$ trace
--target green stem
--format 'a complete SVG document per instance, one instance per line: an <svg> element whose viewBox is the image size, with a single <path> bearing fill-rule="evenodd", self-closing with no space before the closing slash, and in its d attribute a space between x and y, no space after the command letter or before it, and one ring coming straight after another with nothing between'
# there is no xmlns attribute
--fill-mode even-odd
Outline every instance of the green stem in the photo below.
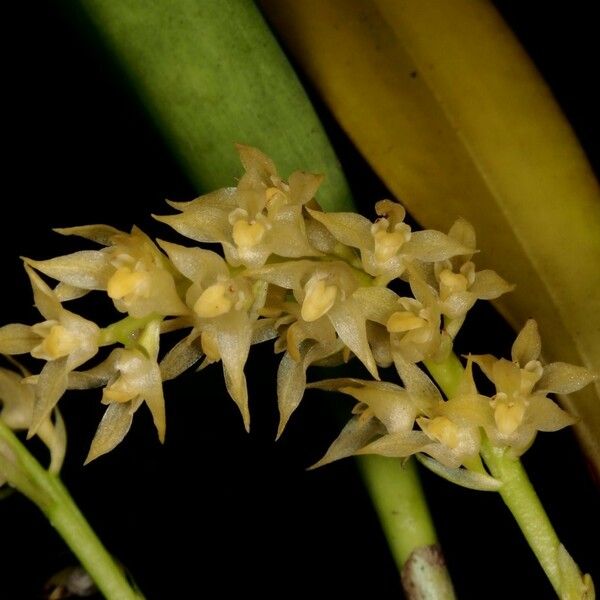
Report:
<svg viewBox="0 0 600 600"><path fill-rule="evenodd" d="M560 541L530 481L520 460L508 457L503 449L493 447L486 439L481 446L481 454L492 475L503 482L499 492L504 502L512 513L522 532L555 590L561 596L561 582L559 566L557 560Z"/></svg>
<svg viewBox="0 0 600 600"><path fill-rule="evenodd" d="M401 572L403 585L409 598L440 600L450 600L455 598L452 584L437 542L435 531L419 479L414 460L409 460L403 467L399 460L374 455L358 456L358 464L378 515L394 559Z"/></svg>
<svg viewBox="0 0 600 600"><path fill-rule="evenodd" d="M123 572L103 546L58 477L46 471L8 427L0 419L0 471L8 480L10 484L24 494L38 506L80 561L99 589L108 600L140 600L141 596L132 589Z"/></svg>

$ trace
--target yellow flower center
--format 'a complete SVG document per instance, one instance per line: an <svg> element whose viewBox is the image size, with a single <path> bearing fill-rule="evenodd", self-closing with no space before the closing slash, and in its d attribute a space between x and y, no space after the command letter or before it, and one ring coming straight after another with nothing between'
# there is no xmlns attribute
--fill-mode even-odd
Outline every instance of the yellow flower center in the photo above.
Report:
<svg viewBox="0 0 600 600"><path fill-rule="evenodd" d="M455 273L448 269L444 269L439 275L440 285L440 290L442 299L445 299L452 294L467 291L469 284L467 277L460 273Z"/></svg>
<svg viewBox="0 0 600 600"><path fill-rule="evenodd" d="M31 350L31 355L35 357L48 361L57 359L68 355L78 347L78 340L76 336L62 325L53 323L47 331L47 323L40 324L46 329L45 336L41 343Z"/></svg>
<svg viewBox="0 0 600 600"><path fill-rule="evenodd" d="M238 247L245 248L252 248L261 242L264 236L266 229L262 223L255 221L248 221L241 219L234 222L232 231L232 235L234 242Z"/></svg>
<svg viewBox="0 0 600 600"><path fill-rule="evenodd" d="M409 311L397 311L390 316L386 324L387 330L391 333L400 333L418 329L427 325L427 321L420 317Z"/></svg>
<svg viewBox="0 0 600 600"><path fill-rule="evenodd" d="M304 320L308 322L314 321L327 313L333 305L337 296L338 288L334 285L327 285L325 279L313 277L309 281L305 287L305 297L301 309L301 315Z"/></svg>
<svg viewBox="0 0 600 600"><path fill-rule="evenodd" d="M374 241L374 256L377 263L384 263L396 255L404 243L409 240L411 236L410 227L403 223L399 223L389 232L390 224L387 218L380 218L371 226L371 230Z"/></svg>
<svg viewBox="0 0 600 600"><path fill-rule="evenodd" d="M424 428L425 432L428 436L436 439L444 445L452 449L456 449L459 444L460 439L458 426L448 418L444 416L440 416L432 419L425 423L421 422L421 427Z"/></svg>
<svg viewBox="0 0 600 600"><path fill-rule="evenodd" d="M193 309L198 316L202 318L213 318L224 314L230 311L233 305L233 301L228 294L228 289L226 285L222 283L216 283L204 290L194 304Z"/></svg>
<svg viewBox="0 0 600 600"><path fill-rule="evenodd" d="M130 300L141 297L148 298L151 290L151 278L149 273L145 271L135 271L126 266L120 266L110 278L107 285L107 293L110 298L116 300Z"/></svg>
<svg viewBox="0 0 600 600"><path fill-rule="evenodd" d="M525 414L526 408L525 402L519 399L509 400L504 393L499 393L491 403L494 410L494 418L499 432L503 435L512 435L518 429L522 422Z"/></svg>
<svg viewBox="0 0 600 600"><path fill-rule="evenodd" d="M112 384L104 389L103 394L103 402L112 402L123 403L134 399L139 393L128 383L126 379L121 376Z"/></svg>

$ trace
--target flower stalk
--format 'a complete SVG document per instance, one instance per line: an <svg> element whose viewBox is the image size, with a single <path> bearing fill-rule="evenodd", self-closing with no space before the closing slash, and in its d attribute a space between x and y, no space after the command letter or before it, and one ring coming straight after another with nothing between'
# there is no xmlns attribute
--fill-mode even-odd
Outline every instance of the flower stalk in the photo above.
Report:
<svg viewBox="0 0 600 600"><path fill-rule="evenodd" d="M36 504L80 561L99 589L108 600L139 600L143 598L128 582L123 571L104 547L80 511L58 476L45 470L0 418L0 471L7 479L9 483Z"/></svg>

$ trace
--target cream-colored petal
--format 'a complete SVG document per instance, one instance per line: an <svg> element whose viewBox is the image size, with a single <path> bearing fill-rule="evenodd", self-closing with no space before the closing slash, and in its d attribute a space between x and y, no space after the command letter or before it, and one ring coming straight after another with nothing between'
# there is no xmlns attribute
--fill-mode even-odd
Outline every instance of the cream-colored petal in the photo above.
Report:
<svg viewBox="0 0 600 600"><path fill-rule="evenodd" d="M87 290L105 290L109 279L114 272L114 268L111 264L109 256L106 252L98 251L81 251L41 261L26 259L26 263L48 276L59 281L74 287Z"/></svg>
<svg viewBox="0 0 600 600"><path fill-rule="evenodd" d="M475 472L462 468L451 468L427 456L417 453L416 458L421 464L434 473L446 480L457 485L470 489L481 491L498 491L502 485L502 481L484 473Z"/></svg>
<svg viewBox="0 0 600 600"><path fill-rule="evenodd" d="M364 217L356 213L345 212L333 213L328 213L307 209L311 217L323 224L338 241L348 246L363 249L373 249L374 245L371 229L372 223Z"/></svg>
<svg viewBox="0 0 600 600"><path fill-rule="evenodd" d="M177 377L191 367L204 355L199 340L199 332L193 331L190 335L183 339L173 346L160 362L160 370L163 381L167 381Z"/></svg>
<svg viewBox="0 0 600 600"><path fill-rule="evenodd" d="M120 235L125 235L123 232L109 225L97 224L96 225L80 226L65 228L56 228L52 230L64 236L74 235L88 239L102 245L107 246L111 245L113 237Z"/></svg>
<svg viewBox="0 0 600 600"><path fill-rule="evenodd" d="M80 298L88 294L90 290L84 289L64 283L65 282L60 282L54 287L53 291L57 298L61 303L66 301L73 300Z"/></svg>
<svg viewBox="0 0 600 600"><path fill-rule="evenodd" d="M576 420L574 417L562 409L554 402L545 396L539 395L534 395L529 398L529 405L526 412L526 419L532 426L539 431L552 432L574 424Z"/></svg>
<svg viewBox="0 0 600 600"><path fill-rule="evenodd" d="M144 378L144 389L142 393L143 400L145 401L152 415L154 424L157 431L160 443L164 443L166 428L166 418L165 405L160 368L156 362L147 360L148 364Z"/></svg>
<svg viewBox="0 0 600 600"><path fill-rule="evenodd" d="M488 300L495 299L504 294L514 290L515 285L509 283L492 270L482 270L475 273L475 280L469 290L472 293L479 299Z"/></svg>
<svg viewBox="0 0 600 600"><path fill-rule="evenodd" d="M365 319L360 303L352 298L350 298L344 302L333 305L327 314L339 337L364 365L375 379L379 380L378 370L368 342Z"/></svg>
<svg viewBox="0 0 600 600"><path fill-rule="evenodd" d="M45 364L37 379L37 383L35 387L35 400L31 424L28 435L29 438L33 436L43 421L47 419L67 388L68 380L68 376L67 357L63 357Z"/></svg>
<svg viewBox="0 0 600 600"><path fill-rule="evenodd" d="M370 287L362 287L357 289L353 294L353 299L358 303L365 318L385 326L391 314L395 311L401 310L399 303L399 298L397 294L388 288L376 286Z"/></svg>
<svg viewBox="0 0 600 600"><path fill-rule="evenodd" d="M46 320L59 320L64 310L49 287L32 268L25 264L24 268L30 280L34 297L34 304L38 310Z"/></svg>
<svg viewBox="0 0 600 600"><path fill-rule="evenodd" d="M447 235L462 245L475 251L476 247L476 235L474 227L472 226L470 222L463 218L459 218L453 223Z"/></svg>
<svg viewBox="0 0 600 600"><path fill-rule="evenodd" d="M556 362L544 366L542 375L536 386L536 389L563 394L571 393L584 387L593 381L598 378L594 374L587 369L583 367L560 362Z"/></svg>
<svg viewBox="0 0 600 600"><path fill-rule="evenodd" d="M40 342L40 336L34 332L30 326L17 323L13 323L0 327L0 354L13 355L28 353Z"/></svg>
<svg viewBox="0 0 600 600"><path fill-rule="evenodd" d="M226 387L230 395L240 410L246 430L248 431L250 426L250 416L248 404L248 395L244 370L245 364L248 357L252 336L252 324L247 314L239 311L234 311L207 326L206 331L211 334L215 342L222 361Z"/></svg>
<svg viewBox="0 0 600 600"><path fill-rule="evenodd" d="M490 381L493 381L493 368L498 359L492 355L488 354L484 355L469 355L473 363L477 364L479 367Z"/></svg>
<svg viewBox="0 0 600 600"><path fill-rule="evenodd" d="M231 226L228 219L228 213L225 207L217 207L209 205L196 204L188 207L183 213L175 215L166 215L164 216L152 215L155 219L170 226L176 231L182 235L198 242L213 243L221 243L225 241L231 243Z"/></svg>
<svg viewBox="0 0 600 600"><path fill-rule="evenodd" d="M278 368L277 379L277 392L279 413L280 417L276 439L281 436L289 419L301 402L306 386L306 371L313 362L320 360L338 350L337 345L324 347L310 340L305 340L300 346L297 361L289 351L284 354Z"/></svg>
<svg viewBox="0 0 600 600"><path fill-rule="evenodd" d="M199 283L216 280L220 278L229 279L229 271L223 258L213 251L203 249L196 247L186 247L176 244L160 240L157 240L158 245L165 251L177 270L185 276L190 281Z"/></svg>
<svg viewBox="0 0 600 600"><path fill-rule="evenodd" d="M402 247L402 253L417 258L422 261L431 262L444 260L459 255L469 255L474 251L448 236L438 231L432 230L424 230L422 231L413 232L411 237Z"/></svg>
<svg viewBox="0 0 600 600"><path fill-rule="evenodd" d="M511 351L511 356L513 361L518 363L522 368L531 361L538 360L541 352L541 340L536 321L532 319L529 319L519 333L513 344Z"/></svg>
<svg viewBox="0 0 600 600"><path fill-rule="evenodd" d="M49 472L55 474L59 473L65 458L67 438L65 425L57 406L54 411L54 424L49 418L41 424L37 431L37 435L47 447L50 453L50 463L48 467Z"/></svg>
<svg viewBox="0 0 600 600"><path fill-rule="evenodd" d="M246 171L255 171L264 179L268 179L274 176L277 176L277 170L273 161L266 155L255 147L240 144L236 144L236 149L239 155L240 160L243 166Z"/></svg>
<svg viewBox="0 0 600 600"><path fill-rule="evenodd" d="M360 416L356 416L349 420L339 435L330 446L323 457L308 469L314 469L344 458L357 454L360 449L368 445L370 441L378 435L382 433L382 426L376 420L370 419L361 419Z"/></svg>
<svg viewBox="0 0 600 600"><path fill-rule="evenodd" d="M465 316L475 303L478 297L470 291L465 291L463 292L456 292L452 294L445 300L441 303L442 313L453 319L458 319Z"/></svg>
<svg viewBox="0 0 600 600"><path fill-rule="evenodd" d="M397 371L406 389L410 394L419 409L424 413L428 414L443 400L440 392L436 386L423 370L416 365L395 354L394 357L394 363Z"/></svg>
<svg viewBox="0 0 600 600"><path fill-rule="evenodd" d="M0 417L5 424L10 428L14 430L26 429L30 428L33 413L34 399L34 387L23 382L23 378L16 372L0 367Z"/></svg>
<svg viewBox="0 0 600 600"><path fill-rule="evenodd" d="M130 428L133 420L134 406L139 407L139 403L134 403L130 401L125 403L113 403L108 406L101 420L91 444L90 449L84 464L87 464L104 454L112 450L124 439Z"/></svg>
<svg viewBox="0 0 600 600"><path fill-rule="evenodd" d="M314 249L310 244L306 235L297 222L283 222L275 221L273 228L267 235L268 242L266 245L270 254L271 253L282 257L297 258L313 256L317 256L321 254L318 250Z"/></svg>
<svg viewBox="0 0 600 600"><path fill-rule="evenodd" d="M304 205L314 198L320 186L324 179L324 176L301 171L296 171L289 176L288 181L290 188L290 202L295 205Z"/></svg>
<svg viewBox="0 0 600 600"><path fill-rule="evenodd" d="M428 447L432 445L431 441L424 433L417 431L409 431L407 432L398 432L385 435L359 449L355 454L376 454L388 457L406 457L421 451L426 451Z"/></svg>

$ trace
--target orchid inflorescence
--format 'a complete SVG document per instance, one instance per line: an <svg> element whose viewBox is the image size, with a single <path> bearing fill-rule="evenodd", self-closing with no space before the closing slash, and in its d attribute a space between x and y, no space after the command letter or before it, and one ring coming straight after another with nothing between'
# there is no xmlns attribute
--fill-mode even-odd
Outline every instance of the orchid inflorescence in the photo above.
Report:
<svg viewBox="0 0 600 600"><path fill-rule="evenodd" d="M276 373L281 434L308 387L340 392L357 399L352 417L317 466L354 454L372 453L403 458L418 453L428 466L450 478L466 471L481 474L480 447L484 439L518 457L531 445L538 431L554 431L573 423L575 419L548 397L549 393L569 393L589 383L593 377L586 369L561 363L542 364L540 338L535 321L527 321L513 345L511 360L469 355L459 388L446 399L418 363L438 363L447 359L466 314L478 299L495 299L513 288L492 270L477 271L472 257L477 253L473 227L459 218L446 234L434 230L412 231L401 205L388 199L377 203L375 222L355 213L324 213L313 199L323 177L298 171L283 182L271 160L252 147L238 146L245 172L235 187L221 189L188 202L169 202L179 214L155 217L196 242L221 245L223 256L208 249L152 240L135 226L129 234L103 224L56 230L62 234L80 236L104 246L99 250L84 250L46 260L24 259L37 307L44 320L34 325L10 324L0 328L0 352L7 355L30 354L46 363L37 375L0 369L1 416L8 426L38 435L50 447L56 466L64 454L64 430L55 406L67 389L102 388L102 401L107 407L91 445L87 462L109 451L125 438L136 412L145 401L162 442L166 426L162 382L176 377L200 361L200 369L220 360L228 392L238 406L247 430L250 422L244 367L252 345L273 339L276 353L284 353ZM124 317L104 328L64 307L65 303L93 291L105 292ZM307 384L306 370L312 365L330 366L346 362L354 354L373 379L340 378ZM473 377L473 364L480 368L497 389L492 397L479 393ZM166 352L160 352L161 335L182 329L187 335ZM381 381L377 369L394 365L402 384ZM114 348L103 360L86 370L85 365L104 347ZM53 288L41 275L58 282Z"/></svg>

